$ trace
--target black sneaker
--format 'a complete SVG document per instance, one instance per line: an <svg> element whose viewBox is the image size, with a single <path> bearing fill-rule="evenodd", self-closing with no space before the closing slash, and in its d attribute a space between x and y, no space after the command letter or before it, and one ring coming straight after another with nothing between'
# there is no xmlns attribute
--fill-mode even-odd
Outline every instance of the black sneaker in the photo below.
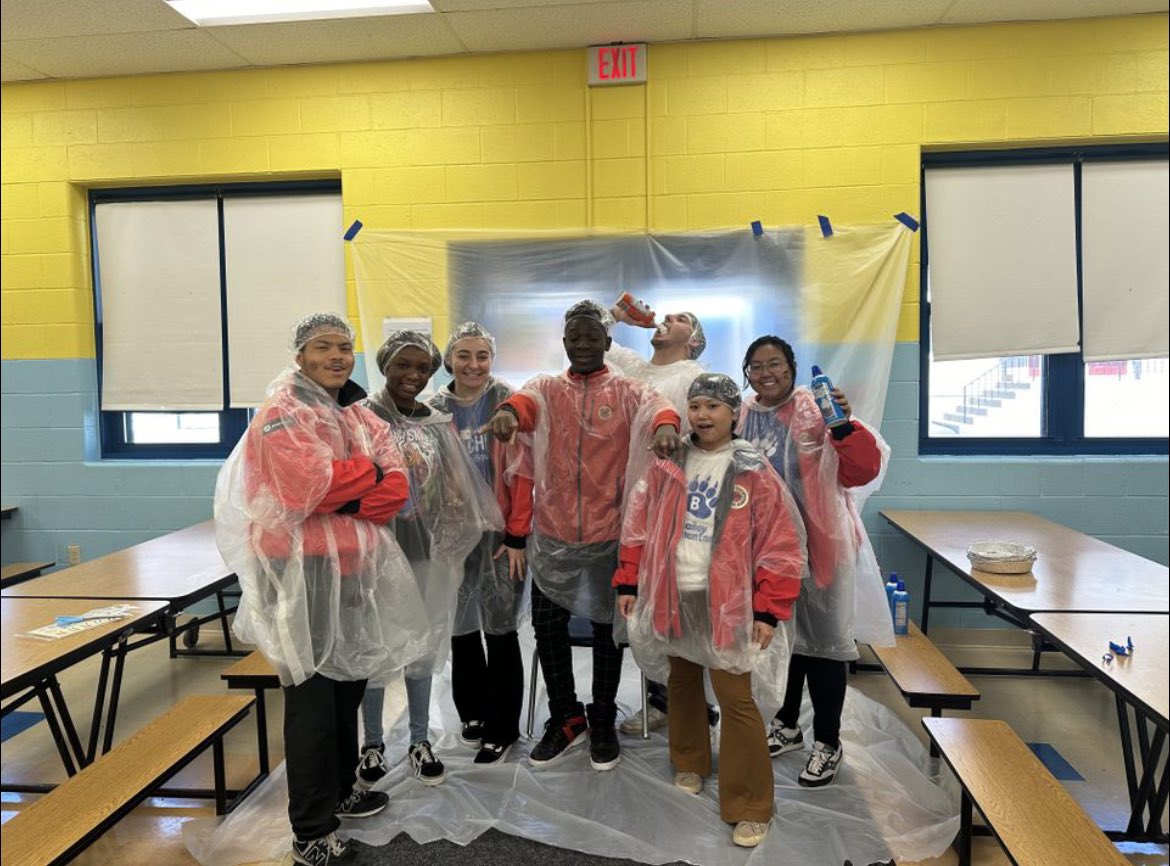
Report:
<svg viewBox="0 0 1170 866"><path fill-rule="evenodd" d="M362 791L354 790L335 807L334 814L339 818L364 818L377 814L386 808L390 800L386 793L379 791Z"/></svg>
<svg viewBox="0 0 1170 866"><path fill-rule="evenodd" d="M382 743L375 746L368 745L363 747L360 761L357 770L357 775L362 786L369 788L388 774L388 768L384 757L385 747Z"/></svg>
<svg viewBox="0 0 1170 866"><path fill-rule="evenodd" d="M621 760L620 746L615 727L611 724L603 723L590 727L590 762L593 769L599 771L606 771L616 767Z"/></svg>
<svg viewBox="0 0 1170 866"><path fill-rule="evenodd" d="M506 744L500 744L484 742L482 746L477 753L474 759L474 764L491 764L502 763L511 749L512 743Z"/></svg>
<svg viewBox="0 0 1170 866"><path fill-rule="evenodd" d="M411 766L416 778L425 785L432 786L438 785L445 781L447 777L444 765L434 754L430 742L424 740L411 746L408 753Z"/></svg>
<svg viewBox="0 0 1170 866"><path fill-rule="evenodd" d="M587 739L588 726L585 717L579 714L562 721L551 719L546 722L544 734L539 742L529 754L529 763L534 766L546 766L557 762L570 751L584 744Z"/></svg>
<svg viewBox="0 0 1170 866"><path fill-rule="evenodd" d="M770 756L774 758L791 751L801 750L804 746L803 733L799 728L787 728L777 719L772 719L769 725L766 741L768 746Z"/></svg>
<svg viewBox="0 0 1170 866"><path fill-rule="evenodd" d="M474 720L462 723L459 739L463 745L478 749L482 745L484 725L482 721Z"/></svg>
<svg viewBox="0 0 1170 866"><path fill-rule="evenodd" d="M308 866L327 866L352 860L356 855L356 851L339 838L335 833L330 833L323 837L305 842L294 839L292 850L292 858L294 862Z"/></svg>
<svg viewBox="0 0 1170 866"><path fill-rule="evenodd" d="M820 787L831 783L837 774L843 755L841 744L835 747L816 741L805 769L798 777L798 783L805 787Z"/></svg>

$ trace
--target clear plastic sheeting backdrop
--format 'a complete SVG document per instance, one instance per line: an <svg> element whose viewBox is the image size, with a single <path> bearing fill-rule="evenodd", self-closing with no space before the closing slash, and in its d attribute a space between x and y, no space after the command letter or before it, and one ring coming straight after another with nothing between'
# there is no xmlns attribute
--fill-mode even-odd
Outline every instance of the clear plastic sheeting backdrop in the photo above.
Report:
<svg viewBox="0 0 1170 866"><path fill-rule="evenodd" d="M646 301L659 313L691 311L701 319L709 344L701 359L705 368L739 378L743 352L754 337L771 332L793 343L802 371L817 363L846 391L857 414L879 427L914 233L893 219L888 225L836 228L828 239L813 227L779 228L755 237L749 228L667 235L588 232L432 231L393 232L364 229L352 243L361 323L372 390L382 383L371 350L387 317L430 317L440 345L454 323L472 319L486 325L499 341L494 374L513 382L525 382L537 373L558 371L566 365L561 344L563 311L586 296L610 304L625 290ZM614 340L650 357L649 330L621 326L614 330Z"/></svg>
<svg viewBox="0 0 1170 866"><path fill-rule="evenodd" d="M813 791L796 783L807 756L797 751L773 761L776 794L771 833L757 850L736 848L718 810L718 768L697 797L675 787L664 732L647 739L622 737L623 763L608 773L592 771L587 750L576 752L562 764L546 770L529 769L524 756L534 743L521 740L501 765L473 765L474 751L457 742L458 719L450 698L449 669L435 681L431 719L447 731L434 741L450 777L441 787L425 787L412 777L406 758L405 691L400 682L389 687L385 707L389 775L376 786L390 795L388 810L367 820L347 822L342 833L371 845L384 845L402 831L421 844L444 838L465 845L490 829L594 855L627 858L652 865L680 861L707 866L840 865L847 859L862 865L893 857L898 863L942 856L959 828L957 789L952 781L935 778L926 749L887 709L851 688L846 696L841 733L846 758L833 785ZM286 860L292 837L287 818L287 786L283 764L228 817L199 819L183 824L188 849L203 866L226 866ZM637 668L626 664L618 697L620 709L628 714L640 702ZM582 649L574 657L578 682L589 681L590 654ZM804 729L811 727L811 707L806 703L800 721ZM531 639L521 639L525 659L532 655ZM537 707L546 707L542 693L537 695Z"/></svg>

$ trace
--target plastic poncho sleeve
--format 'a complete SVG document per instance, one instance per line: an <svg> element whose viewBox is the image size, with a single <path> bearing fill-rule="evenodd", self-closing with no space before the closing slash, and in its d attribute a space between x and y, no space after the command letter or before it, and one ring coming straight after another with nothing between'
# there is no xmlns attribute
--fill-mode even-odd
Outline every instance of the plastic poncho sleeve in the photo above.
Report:
<svg viewBox="0 0 1170 866"><path fill-rule="evenodd" d="M280 407L273 406L261 411L243 438L254 477L279 504L278 508L260 508L255 513L255 519L260 525L270 528L301 523L318 510L328 495L332 481L333 451L327 443L303 434L302 425L313 422L312 411L308 409L294 410L291 416ZM368 485L372 488L376 474L369 460ZM349 496L323 511L332 512L353 497Z"/></svg>
<svg viewBox="0 0 1170 866"><path fill-rule="evenodd" d="M806 568L803 533L797 523L795 503L785 489L782 480L768 467L754 473L756 480L752 497L752 542L755 571L753 583L753 612L756 619L774 626L778 620L791 619L793 606L800 592L801 580Z"/></svg>
<svg viewBox="0 0 1170 866"><path fill-rule="evenodd" d="M539 410L536 401L530 396L521 392L517 392L501 403L499 409L507 407L515 411L519 424L519 431L527 433L534 431L539 417Z"/></svg>
<svg viewBox="0 0 1170 866"><path fill-rule="evenodd" d="M638 482L630 496L622 530L621 543L619 549L619 565L612 582L618 595L637 595L639 570L647 533L647 509L650 496L649 488L650 480L644 479Z"/></svg>
<svg viewBox="0 0 1170 866"><path fill-rule="evenodd" d="M842 487L849 488L861 487L877 478L881 470L881 454L873 433L863 425L851 421L849 425L834 428L831 435L832 444L838 455L838 480Z"/></svg>
<svg viewBox="0 0 1170 866"><path fill-rule="evenodd" d="M315 513L330 513L336 511L352 501L358 500L375 489L379 484L380 469L369 459L361 457L344 460L332 460L332 471L329 490L314 510Z"/></svg>

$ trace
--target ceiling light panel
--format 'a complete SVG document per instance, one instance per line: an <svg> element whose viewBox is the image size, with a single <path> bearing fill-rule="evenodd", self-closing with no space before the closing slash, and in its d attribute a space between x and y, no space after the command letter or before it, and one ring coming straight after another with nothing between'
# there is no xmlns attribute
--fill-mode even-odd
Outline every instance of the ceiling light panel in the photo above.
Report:
<svg viewBox="0 0 1170 866"><path fill-rule="evenodd" d="M166 0L174 10L199 26L220 26L229 25L379 16L433 12L431 5L425 0Z"/></svg>

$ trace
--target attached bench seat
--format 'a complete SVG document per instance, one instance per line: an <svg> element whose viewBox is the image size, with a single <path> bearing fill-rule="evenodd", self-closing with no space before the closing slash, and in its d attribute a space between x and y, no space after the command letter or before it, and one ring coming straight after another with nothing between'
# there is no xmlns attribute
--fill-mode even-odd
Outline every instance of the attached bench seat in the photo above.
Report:
<svg viewBox="0 0 1170 866"><path fill-rule="evenodd" d="M970 710L973 702L980 699L980 693L954 666L917 626L911 621L907 635L897 635L894 647L871 647L875 656L911 707L929 708L934 716L940 715L942 709Z"/></svg>
<svg viewBox="0 0 1170 866"><path fill-rule="evenodd" d="M23 810L2 826L3 866L36 866L68 862L209 746L213 747L217 814L228 811L222 737L246 716L253 703L252 697L232 695L199 695L188 697L81 771Z"/></svg>
<svg viewBox="0 0 1170 866"><path fill-rule="evenodd" d="M1012 863L1023 866L1129 866L1127 861L1005 721L960 718L923 718L923 726L962 785L961 828L955 842L960 866L970 866L972 805L980 811Z"/></svg>
<svg viewBox="0 0 1170 866"><path fill-rule="evenodd" d="M55 562L19 562L3 565L0 569L0 587L6 587L20 583L38 576L46 569L54 566Z"/></svg>
<svg viewBox="0 0 1170 866"><path fill-rule="evenodd" d="M279 678L269 661L258 651L253 651L220 674L229 689L252 689L255 697L256 709L257 740L259 756L259 769L261 777L267 776L270 771L268 744L265 690L280 688Z"/></svg>

